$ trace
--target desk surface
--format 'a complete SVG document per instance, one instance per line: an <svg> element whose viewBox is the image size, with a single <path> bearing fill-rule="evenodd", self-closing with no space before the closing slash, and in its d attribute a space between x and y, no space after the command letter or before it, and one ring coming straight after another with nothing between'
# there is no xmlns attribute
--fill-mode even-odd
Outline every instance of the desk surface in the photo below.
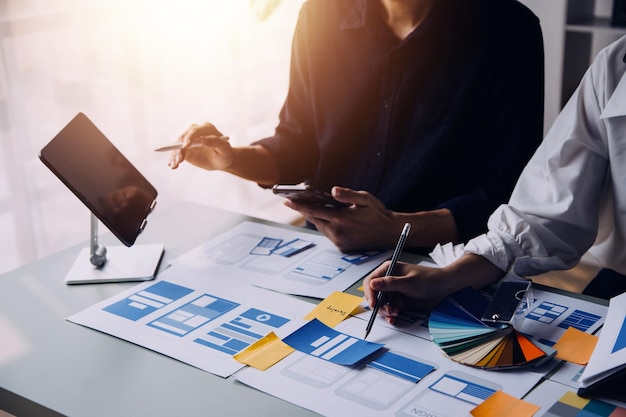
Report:
<svg viewBox="0 0 626 417"><path fill-rule="evenodd" d="M15 415L124 416L220 415L273 416L311 416L316 414L238 383L232 378L223 379L160 354L90 329L68 322L65 318L130 287L135 283L65 285L64 278L86 242L0 276L0 402L0 408ZM149 224L136 243L164 243L165 253L159 268L163 270L169 260L181 255L215 235L231 228L249 217L209 207L188 203L180 203L164 209L158 208L148 217ZM119 244L106 232L99 241L108 246ZM89 213L85 212L85 233L87 237Z"/></svg>
<svg viewBox="0 0 626 417"><path fill-rule="evenodd" d="M68 322L65 318L131 287L134 283L67 285L63 280L79 253L89 242L85 242L33 263L0 276L0 408L18 416L26 415L49 416L63 415L76 416L170 416L175 415L284 416L311 416L316 414L287 402L241 384L232 377L225 379L200 370L171 358L94 330ZM149 218L149 224L136 243L161 243L165 245L165 252L159 270L165 269L169 261L187 252L214 236L231 228L250 217L192 203L178 203L168 208L158 208ZM106 232L99 241L108 246L119 245L114 237ZM403 260L418 262L422 257L404 253ZM87 236L89 214L85 212L85 231ZM347 291L355 293L358 283Z"/></svg>

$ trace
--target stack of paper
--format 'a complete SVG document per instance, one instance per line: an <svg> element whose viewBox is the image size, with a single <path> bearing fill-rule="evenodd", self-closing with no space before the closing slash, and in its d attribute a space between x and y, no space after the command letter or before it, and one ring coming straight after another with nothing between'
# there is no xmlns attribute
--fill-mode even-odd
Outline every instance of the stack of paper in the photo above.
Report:
<svg viewBox="0 0 626 417"><path fill-rule="evenodd" d="M538 363L554 355L554 349L529 339L517 331L509 324L502 324L488 325L480 320L488 304L488 300L476 291L468 287L444 299L431 313L428 326L433 340L451 359L463 364L475 367L489 369L503 369L524 366Z"/></svg>
<svg viewBox="0 0 626 417"><path fill-rule="evenodd" d="M626 387L623 382L626 378L626 292L610 300L608 313L597 344L589 361L581 376L579 383L579 394L590 395L596 393L612 397L616 395L626 395Z"/></svg>

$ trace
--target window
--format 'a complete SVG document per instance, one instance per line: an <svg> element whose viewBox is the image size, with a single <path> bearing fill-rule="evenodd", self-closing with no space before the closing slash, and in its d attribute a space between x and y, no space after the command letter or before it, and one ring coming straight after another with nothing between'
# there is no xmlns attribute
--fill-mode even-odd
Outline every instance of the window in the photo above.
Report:
<svg viewBox="0 0 626 417"><path fill-rule="evenodd" d="M287 89L291 40L301 1L197 0L28 0L6 0L0 4L0 228L0 273L69 246L87 241L89 234L89 212L38 159L38 151L78 112L84 112L160 191L157 209L177 200L188 200L280 221L291 221L297 217L277 197L253 184L224 173L204 171L187 164L175 171L169 169L166 155L153 152L156 147L174 142L190 124L210 121L229 137L233 145L241 145L272 134Z"/></svg>

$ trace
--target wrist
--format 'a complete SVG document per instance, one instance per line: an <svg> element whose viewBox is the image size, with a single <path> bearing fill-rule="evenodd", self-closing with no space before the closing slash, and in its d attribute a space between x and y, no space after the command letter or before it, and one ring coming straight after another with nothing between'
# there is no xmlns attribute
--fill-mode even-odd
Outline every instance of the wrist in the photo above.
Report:
<svg viewBox="0 0 626 417"><path fill-rule="evenodd" d="M232 159L230 165L223 170L225 171L248 180L254 181L262 185L270 186L276 184L279 179L279 169L277 163L267 149L260 145L251 145L242 147L232 148Z"/></svg>
<svg viewBox="0 0 626 417"><path fill-rule="evenodd" d="M504 276L505 272L492 263L487 259L479 255L467 253L451 264L441 269L447 278L445 285L453 292L468 286L471 286L477 289L483 288L496 282Z"/></svg>
<svg viewBox="0 0 626 417"><path fill-rule="evenodd" d="M385 209L385 211L382 223L385 223L384 229L390 232L384 234L384 242L386 247L390 249L394 249L398 241L398 239L406 223L412 225L405 243L405 247L411 247L412 238L416 229L414 227L414 223L410 217L405 213L400 213Z"/></svg>
<svg viewBox="0 0 626 417"><path fill-rule="evenodd" d="M449 209L436 209L438 210L423 211L411 213L407 213L391 212L392 219L390 223L394 229L401 230L403 224L407 222L411 224L411 233L406 243L407 247L421 248L432 248L439 243L444 244L450 242L455 243L459 242L456 224L453 215Z"/></svg>

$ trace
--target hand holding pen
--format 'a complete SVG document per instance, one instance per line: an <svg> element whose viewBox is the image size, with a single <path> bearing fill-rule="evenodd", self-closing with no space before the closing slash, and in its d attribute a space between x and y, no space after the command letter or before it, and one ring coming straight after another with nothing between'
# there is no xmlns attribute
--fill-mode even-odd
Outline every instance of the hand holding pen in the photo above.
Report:
<svg viewBox="0 0 626 417"><path fill-rule="evenodd" d="M158 148L154 149L154 151L159 152L165 152L169 151L180 150L184 147L183 143L175 143L177 144L163 146ZM186 148L187 149L191 149L203 146L205 145L201 142L190 143ZM228 141L229 137L225 136L216 137L219 138L217 139Z"/></svg>
<svg viewBox="0 0 626 417"><path fill-rule="evenodd" d="M228 137L222 136L201 136L195 141L172 151L168 165L171 169L176 169L184 160L198 167L208 170L220 170L224 171L231 167L234 161L234 151L229 142Z"/></svg>
<svg viewBox="0 0 626 417"><path fill-rule="evenodd" d="M404 247L407 238L410 231L410 223L405 223L394 251L388 268L386 273L386 277L392 275L393 270ZM384 292L379 291L377 295L376 303L373 309L369 320L367 324L364 339L366 339L370 332L377 315L380 308L383 303L384 297Z"/></svg>

